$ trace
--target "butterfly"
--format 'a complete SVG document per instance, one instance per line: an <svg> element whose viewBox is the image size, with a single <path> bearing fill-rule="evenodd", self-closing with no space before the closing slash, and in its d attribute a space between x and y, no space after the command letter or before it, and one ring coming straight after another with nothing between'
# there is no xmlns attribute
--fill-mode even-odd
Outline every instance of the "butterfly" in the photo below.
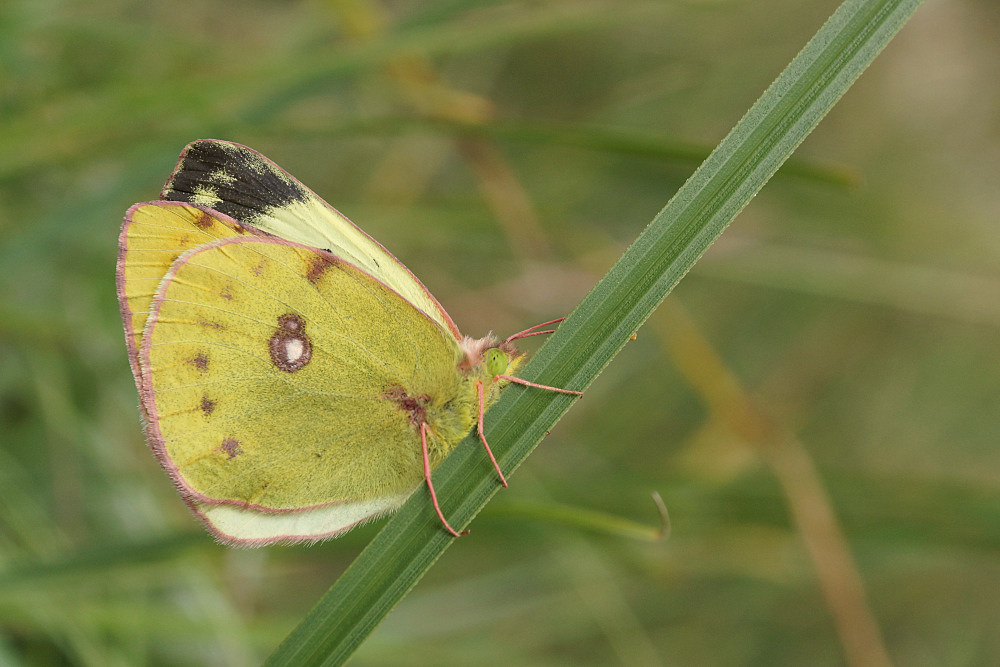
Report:
<svg viewBox="0 0 1000 667"><path fill-rule="evenodd" d="M541 329L560 320L544 323L504 339L463 337L446 311L414 275L383 247L276 164L246 146L217 140L198 140L185 147L158 200L134 205L126 214L119 241L116 282L131 368L135 377L148 444L190 508L222 543L244 546L324 540L396 509L425 482L444 529L458 536L440 510L430 472L475 427L503 484L507 485L483 431L483 415L510 383L578 395L575 391L531 383L515 376L525 359L512 341L552 331Z"/></svg>

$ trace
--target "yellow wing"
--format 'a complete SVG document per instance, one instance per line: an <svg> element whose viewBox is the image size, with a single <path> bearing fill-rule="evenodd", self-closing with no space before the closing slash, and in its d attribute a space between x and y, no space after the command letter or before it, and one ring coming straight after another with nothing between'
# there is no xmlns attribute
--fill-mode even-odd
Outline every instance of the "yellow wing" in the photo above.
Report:
<svg viewBox="0 0 1000 667"><path fill-rule="evenodd" d="M317 539L335 534L366 518L396 508L422 480L422 468L416 411L433 425L432 414L451 419L457 402L466 431L471 425L470 381L455 370L461 353L455 339L398 294L354 266L328 253L278 239L244 236L217 240L194 248L173 262L157 291L142 337L141 362L146 374L143 396L153 450L192 504L221 536L254 544L281 539ZM436 464L454 443L432 442L432 460Z"/></svg>
<svg viewBox="0 0 1000 667"><path fill-rule="evenodd" d="M390 287L426 314L457 339L461 338L457 328L443 308L413 274L389 252L296 179L259 153L239 144L215 140L198 140L184 147L174 172L161 193L161 199L204 205L278 237L315 248L324 249L346 260Z"/></svg>
<svg viewBox="0 0 1000 667"><path fill-rule="evenodd" d="M119 240L119 252L117 270L117 291L125 329L130 362L137 384L141 388L141 375L137 356L142 334L155 291L172 263L183 253L193 247L220 238L250 234L261 235L256 229L245 227L224 215L189 205L163 202L149 202L133 205L126 214Z"/></svg>

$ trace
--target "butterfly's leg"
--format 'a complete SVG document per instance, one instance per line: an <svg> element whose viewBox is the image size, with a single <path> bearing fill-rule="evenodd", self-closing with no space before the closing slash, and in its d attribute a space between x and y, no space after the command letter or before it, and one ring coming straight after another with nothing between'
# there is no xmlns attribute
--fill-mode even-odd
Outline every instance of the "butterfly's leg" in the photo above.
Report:
<svg viewBox="0 0 1000 667"><path fill-rule="evenodd" d="M504 487L508 486L506 479L487 442L484 432L484 427L483 423L484 415L484 391L482 381L477 381L478 405L478 430L479 436L492 463L497 472Z"/></svg>
<svg viewBox="0 0 1000 667"><path fill-rule="evenodd" d="M496 375L494 379L503 379L526 386L544 389L557 392L582 396L583 392L559 388L535 383L512 376L504 375Z"/></svg>
<svg viewBox="0 0 1000 667"><path fill-rule="evenodd" d="M427 443L427 426L426 422L421 422L421 438L423 462L425 478L432 500L435 509L444 527L455 537L459 537L468 533L468 530L461 533L454 530L446 520L439 506L434 487L432 482Z"/></svg>

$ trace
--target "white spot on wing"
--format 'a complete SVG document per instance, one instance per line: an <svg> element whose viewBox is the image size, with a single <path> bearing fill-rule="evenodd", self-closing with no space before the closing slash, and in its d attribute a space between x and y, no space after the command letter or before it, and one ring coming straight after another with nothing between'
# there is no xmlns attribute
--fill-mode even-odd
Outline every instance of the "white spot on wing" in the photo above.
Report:
<svg viewBox="0 0 1000 667"><path fill-rule="evenodd" d="M293 363L303 356L304 350L304 346L302 340L298 338L288 338L286 345L286 358L288 362Z"/></svg>

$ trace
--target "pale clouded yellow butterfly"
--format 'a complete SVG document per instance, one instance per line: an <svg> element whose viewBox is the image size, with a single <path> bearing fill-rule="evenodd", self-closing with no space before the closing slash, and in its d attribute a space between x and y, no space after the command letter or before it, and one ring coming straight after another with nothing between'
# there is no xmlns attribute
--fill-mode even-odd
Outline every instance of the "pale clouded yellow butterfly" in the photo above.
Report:
<svg viewBox="0 0 1000 667"><path fill-rule="evenodd" d="M537 326L504 340L463 338L447 313L419 281L385 249L282 169L251 149L227 142L203 139L186 146L158 201L136 204L126 214L120 238L116 281L131 365L137 383L149 444L190 507L222 542L247 546L326 539L398 508L425 480L444 528L457 536L439 509L429 474L474 426L502 480L506 484L482 431L482 415L510 382L574 394L580 393L534 384L515 377L524 358L511 341L541 332Z"/></svg>

